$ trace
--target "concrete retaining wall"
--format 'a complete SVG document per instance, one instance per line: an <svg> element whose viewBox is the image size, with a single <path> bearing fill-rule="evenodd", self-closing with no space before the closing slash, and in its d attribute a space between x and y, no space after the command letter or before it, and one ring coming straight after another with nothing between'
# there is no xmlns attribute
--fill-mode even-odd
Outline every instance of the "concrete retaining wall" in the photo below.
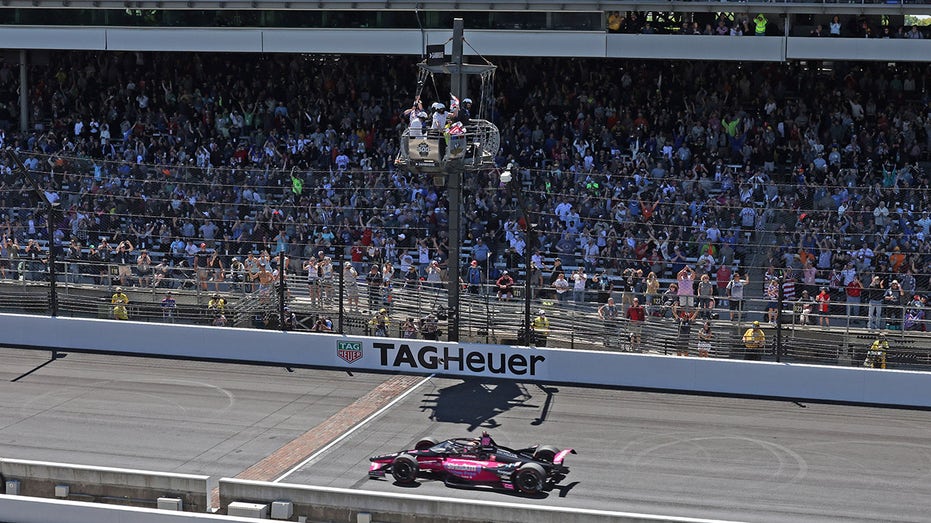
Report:
<svg viewBox="0 0 931 523"><path fill-rule="evenodd" d="M68 500L149 507L155 508L159 497L182 499L182 510L189 512L208 512L207 476L191 475L57 463L0 458L0 475L3 479L3 488L8 480L19 480L20 495L41 498L55 498L55 486L68 484L69 490Z"/></svg>
<svg viewBox="0 0 931 523"><path fill-rule="evenodd" d="M255 519L182 512L169 512L143 508L121 507L91 503L83 503L74 501L41 499L18 496L0 495L0 520L16 523L190 523L219 522L256 523L263 521Z"/></svg>
<svg viewBox="0 0 931 523"><path fill-rule="evenodd" d="M233 501L266 503L285 500L294 504L294 522L300 516L306 516L308 521L356 521L359 513L371 514L371 521L382 523L428 523L489 522L537 523L586 523L683 522L702 523L708 520L629 513L553 507L515 503L494 502L389 493L384 493L335 488L261 482L223 478L219 483L221 507L226 507Z"/></svg>
<svg viewBox="0 0 931 523"><path fill-rule="evenodd" d="M71 318L54 318L0 313L0 345L31 348L107 352L132 355L264 363L285 366L333 368L351 371L368 371L543 382L786 398L790 399L920 407L931 407L931 373L921 372L834 367L768 362L755 362L543 348L530 349L511 346L318 334Z"/></svg>

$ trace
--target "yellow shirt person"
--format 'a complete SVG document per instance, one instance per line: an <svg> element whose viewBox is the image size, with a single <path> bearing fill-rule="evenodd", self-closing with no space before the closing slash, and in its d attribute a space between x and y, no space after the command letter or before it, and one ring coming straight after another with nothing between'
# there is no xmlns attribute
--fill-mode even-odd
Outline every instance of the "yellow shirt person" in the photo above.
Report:
<svg viewBox="0 0 931 523"><path fill-rule="evenodd" d="M128 297L123 291L122 287L117 287L111 299L111 303L113 306L113 317L119 320L128 320L128 314L126 306L129 302Z"/></svg>
<svg viewBox="0 0 931 523"><path fill-rule="evenodd" d="M546 342L550 323L546 315L545 311L541 309L536 317L532 321L532 336L536 346L546 346Z"/></svg>
<svg viewBox="0 0 931 523"><path fill-rule="evenodd" d="M747 350L745 359L758 361L762 359L762 350L765 345L765 333L760 327L760 321L754 321L753 326L744 333L742 340Z"/></svg>

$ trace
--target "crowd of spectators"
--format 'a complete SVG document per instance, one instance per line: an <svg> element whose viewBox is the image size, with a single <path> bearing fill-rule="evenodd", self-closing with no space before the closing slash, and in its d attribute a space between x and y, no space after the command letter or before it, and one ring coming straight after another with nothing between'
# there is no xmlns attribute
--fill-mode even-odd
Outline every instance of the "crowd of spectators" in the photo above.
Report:
<svg viewBox="0 0 931 523"><path fill-rule="evenodd" d="M516 182L502 185L497 170L471 173L464 182L463 230L483 283L495 283L502 268L521 281L524 249L536 251L530 278L556 280L561 266L619 279L629 270L671 279L687 264L708 275L763 252L761 262L800 279L808 266L814 267L814 279L839 290L845 283L834 275L852 266L865 282L877 273L886 281L911 272L916 293L928 293L931 262L929 180L918 163L928 160L931 131L928 93L931 71L925 64L758 64L527 58L499 60L495 100L476 100L502 132L497 165L516 165ZM120 257L119 264L137 264L143 249L157 255L150 265L192 265L203 272L203 289L216 269L245 263L245 281L254 281L284 251L291 271L302 272L308 259L348 260L360 276L376 263L384 278L406 279L411 267L426 280L442 278L432 262L467 276L466 265L448 261L447 196L429 174L413 175L394 168L404 111L418 93L413 58L282 55L223 55L73 52L53 54L50 63L29 69L30 131L18 133L18 74L10 64L0 66L0 140L44 176L44 189L61 201L54 225L56 244L71 257ZM44 237L46 213L36 206L32 188L4 157L0 199L4 270L15 256L41 261L41 250L27 245ZM536 226L530 239L514 191L520 190ZM426 101L447 101L448 93L432 86L419 93ZM131 259L116 246L130 242Z"/></svg>
<svg viewBox="0 0 931 523"><path fill-rule="evenodd" d="M783 19L772 14L759 13L755 15L747 12L691 13L655 13L608 11L605 22L608 33L641 34L669 34L715 36L783 36L783 26L775 22ZM867 38L919 39L927 38L927 28L909 23L891 23L888 16L859 14L846 16L835 15L829 19L813 15L793 15L792 34L797 36Z"/></svg>
<svg viewBox="0 0 931 523"><path fill-rule="evenodd" d="M648 13L630 11L623 13L619 11L611 11L607 13L606 28L609 33L644 34L671 34L717 36L753 36L780 35L780 29L764 14L760 13L754 16L747 13L733 13L721 12L716 15L687 13Z"/></svg>

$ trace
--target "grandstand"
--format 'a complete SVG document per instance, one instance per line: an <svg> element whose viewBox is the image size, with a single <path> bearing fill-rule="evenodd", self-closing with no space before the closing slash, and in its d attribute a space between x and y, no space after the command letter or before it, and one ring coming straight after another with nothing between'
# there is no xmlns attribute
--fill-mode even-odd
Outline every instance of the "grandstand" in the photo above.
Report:
<svg viewBox="0 0 931 523"><path fill-rule="evenodd" d="M908 351L903 364L924 363L925 296L931 293L927 214L930 131L928 41L909 35L922 4L755 4L664 3L644 12L575 4L569 9L532 5L468 18L467 52L499 57L496 93L481 102L502 140L494 165L463 180L462 257L449 261L449 208L442 180L395 165L406 122L399 116L417 90L415 64L425 45L448 39L441 3L425 5L414 29L406 5L389 2L383 17L371 11L323 12L300 2L259 15L264 2L194 11L173 5L63 10L35 28L37 6L12 3L0 11L26 51L6 53L0 76L0 120L5 148L41 178L40 193L53 194L60 206L49 208L10 156L3 158L2 288L4 309L109 318L113 286L128 290L131 319L163 321L162 297L170 289L178 300L170 321L210 323L207 303L217 291L226 297L229 325L280 328L284 304L296 315L295 329L309 329L324 315L343 333L366 333L374 310L387 306L394 320L438 314L444 331L445 293L426 270L437 259L440 281L466 276L473 258L481 269L477 293L462 293L460 333L465 340L517 344L529 341L521 318L527 269L525 248L534 250L542 270L531 274L532 308L549 311L552 345L629 351L628 322L604 326L594 311L612 294L625 309L635 295L648 305L647 352L670 353L680 336L666 290L686 264L710 275L716 300L707 314L716 331L714 356L740 355L739 336L748 321L775 319L772 356L840 363L877 325L897 332ZM870 319L866 291L859 306L849 307L846 289L854 269L866 286L874 274L884 281L878 318ZM830 326L799 325L802 288L814 296L828 287ZM580 268L588 278L582 300L559 301L551 286L557 260L567 277ZM745 312L732 318L718 268L749 276ZM517 279L512 300L498 300L493 284L505 269ZM771 20L760 36L731 36L760 12ZM421 94L431 101L449 102L449 86L431 77ZM808 36L820 23L830 30L833 13L843 22L837 38ZM55 291L49 295L49 240L55 245ZM308 286L307 262L312 257L320 279ZM843 350L816 340L844 334ZM903 293L886 298L893 279L901 280ZM177 49L212 51L224 45L224 53L179 54ZM513 164L515 180L504 184L500 173ZM648 273L656 274L660 291L645 287ZM594 273L611 282L610 289L594 287ZM129 254L114 251L124 239L134 246ZM767 281L778 281L778 294L766 296ZM359 47L402 55L360 54ZM899 38L858 38L886 31ZM365 279L374 264L383 278ZM273 276L260 286L261 266ZM356 274L341 271L347 260ZM138 261L144 248L152 261Z"/></svg>

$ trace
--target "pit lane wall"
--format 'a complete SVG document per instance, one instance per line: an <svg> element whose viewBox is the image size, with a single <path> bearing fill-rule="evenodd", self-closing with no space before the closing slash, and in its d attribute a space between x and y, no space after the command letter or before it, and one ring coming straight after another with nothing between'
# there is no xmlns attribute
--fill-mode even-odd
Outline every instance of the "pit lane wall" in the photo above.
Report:
<svg viewBox="0 0 931 523"><path fill-rule="evenodd" d="M131 355L261 363L286 366L335 368L346 370L420 374L649 389L915 407L931 407L931 373L730 360L689 358L549 348L525 348L509 346L287 332L202 326L157 324L76 318L56 318L0 313L0 345L35 349L115 353Z"/></svg>
<svg viewBox="0 0 931 523"><path fill-rule="evenodd" d="M373 492L327 487L271 483L224 478L219 481L221 507L226 507L231 503L253 503L266 506L276 500L286 500L292 507L294 516L305 516L307 521L371 521L381 523L483 523L489 521L519 523L677 523L726 523L719 521L630 513L534 505L523 503L495 502L393 493Z"/></svg>
<svg viewBox="0 0 931 523"><path fill-rule="evenodd" d="M30 497L5 495L0 494L0 521L15 523L205 523L212 522L261 523L260 519L216 515L203 513L199 514L132 507L126 507L66 500L44 499Z"/></svg>
<svg viewBox="0 0 931 523"><path fill-rule="evenodd" d="M92 502L157 507L160 499L176 500L177 508L184 511L204 513L208 511L208 476L48 462L4 458L0 458L0 478L4 482L0 486L3 493L38 498L51 498L56 497L73 501ZM4 519L6 512L0 510L0 521L20 521L15 519Z"/></svg>

